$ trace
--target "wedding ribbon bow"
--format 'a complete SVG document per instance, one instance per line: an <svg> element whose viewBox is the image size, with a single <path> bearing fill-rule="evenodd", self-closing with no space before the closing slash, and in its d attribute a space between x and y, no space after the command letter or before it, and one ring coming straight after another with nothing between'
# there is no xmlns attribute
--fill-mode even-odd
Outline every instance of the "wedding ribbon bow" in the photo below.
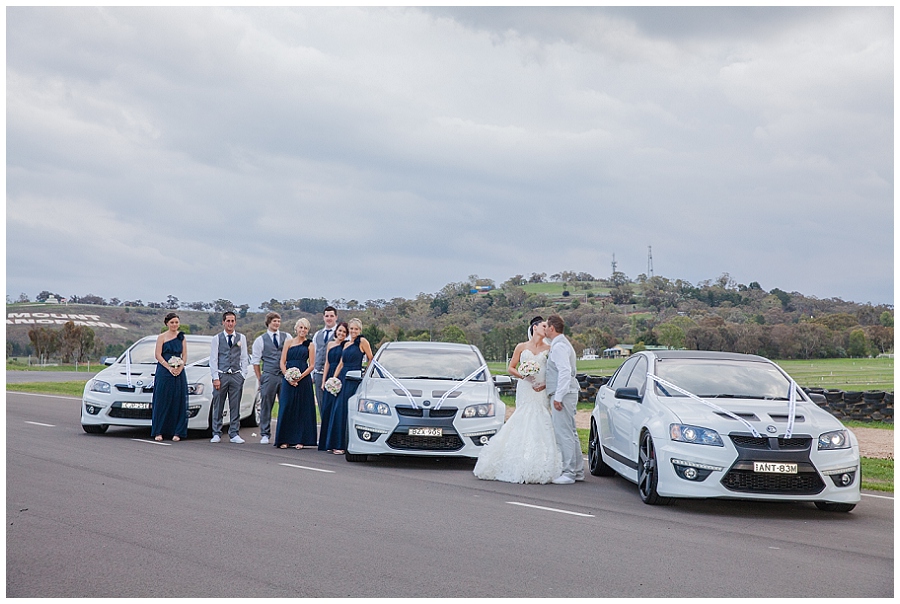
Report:
<svg viewBox="0 0 900 604"><path fill-rule="evenodd" d="M483 371L488 369L487 365L485 363L477 369L451 389L445 392L437 404L434 408L438 410L450 394L457 390L461 387L479 374Z"/></svg>
<svg viewBox="0 0 900 604"><path fill-rule="evenodd" d="M680 393L709 407L718 413L722 413L740 422L748 428L754 437L761 437L760 433L749 422L735 414L725 409L691 393L663 379L648 371L647 377L656 382L665 388L673 390ZM793 414L792 413L789 424L789 428L792 427Z"/></svg>
<svg viewBox="0 0 900 604"><path fill-rule="evenodd" d="M789 401L788 424L785 433L785 438L791 438L795 421L796 405L796 392L798 385L791 378Z"/></svg>
<svg viewBox="0 0 900 604"><path fill-rule="evenodd" d="M125 365L126 363L126 377L127 385L130 389L132 387L131 374L131 369L130 350L126 352Z"/></svg>
<svg viewBox="0 0 900 604"><path fill-rule="evenodd" d="M373 359L370 363L398 387L401 389L408 399L414 409L418 409L418 406L408 389L379 363Z"/></svg>

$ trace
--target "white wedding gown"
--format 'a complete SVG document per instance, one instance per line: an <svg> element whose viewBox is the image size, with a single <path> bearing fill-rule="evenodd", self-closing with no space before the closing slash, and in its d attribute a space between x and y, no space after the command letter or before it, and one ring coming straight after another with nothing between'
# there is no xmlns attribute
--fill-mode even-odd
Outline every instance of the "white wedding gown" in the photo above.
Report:
<svg viewBox="0 0 900 604"><path fill-rule="evenodd" d="M528 381L519 379L516 390L516 409L509 419L495 436L481 450L474 472L476 478L516 483L532 483L545 484L560 475L562 463L551 419L549 398L544 391L536 392ZM536 355L526 348L521 355L521 361L533 360L539 364L541 370L534 378L535 383L544 382L548 352L544 351Z"/></svg>

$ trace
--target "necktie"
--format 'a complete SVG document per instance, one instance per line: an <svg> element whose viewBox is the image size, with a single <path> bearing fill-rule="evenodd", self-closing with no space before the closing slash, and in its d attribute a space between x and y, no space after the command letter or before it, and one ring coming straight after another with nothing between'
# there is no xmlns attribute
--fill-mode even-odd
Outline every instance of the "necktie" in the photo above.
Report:
<svg viewBox="0 0 900 604"><path fill-rule="evenodd" d="M277 332L275 333L273 333L273 341L276 348L278 347L278 343Z"/></svg>
<svg viewBox="0 0 900 604"><path fill-rule="evenodd" d="M327 343L329 339L331 330L329 329L325 330L324 343Z"/></svg>
<svg viewBox="0 0 900 604"><path fill-rule="evenodd" d="M233 345L232 339L232 335L230 334L227 335L228 343L229 347L232 347Z"/></svg>

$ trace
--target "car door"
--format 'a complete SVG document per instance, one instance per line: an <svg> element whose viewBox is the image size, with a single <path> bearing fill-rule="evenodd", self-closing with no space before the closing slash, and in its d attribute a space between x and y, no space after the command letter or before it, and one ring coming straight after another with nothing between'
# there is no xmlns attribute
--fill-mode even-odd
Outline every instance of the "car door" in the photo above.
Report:
<svg viewBox="0 0 900 604"><path fill-rule="evenodd" d="M606 417L606 422L601 415L599 430L601 434L601 443L604 447L622 455L617 442L616 433L618 429L617 423L618 419L613 412L618 402L614 395L616 389L624 387L628 380L638 359L633 358L625 361L609 382L606 387L601 388L600 395L601 410Z"/></svg>
<svg viewBox="0 0 900 604"><path fill-rule="evenodd" d="M634 400L616 397L610 413L616 426L615 437L616 449L629 460L637 462L638 457L638 439L640 429L643 423L645 408L642 403ZM634 367L623 388L635 388L642 398L647 380L648 361L646 356L642 355L636 359Z"/></svg>

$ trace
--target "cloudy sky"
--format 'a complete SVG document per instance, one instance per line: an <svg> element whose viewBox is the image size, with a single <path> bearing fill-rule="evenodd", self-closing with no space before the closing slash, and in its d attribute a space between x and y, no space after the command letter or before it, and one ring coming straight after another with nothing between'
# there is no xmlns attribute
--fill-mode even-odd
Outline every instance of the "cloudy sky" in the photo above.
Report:
<svg viewBox="0 0 900 604"><path fill-rule="evenodd" d="M654 274L696 282L728 272L738 282L860 302L893 303L893 9L465 8L194 8L7 8L7 294L41 292L162 301L172 294L184 301L227 299L253 307L270 298L378 299L429 293L474 274L501 282L513 275L574 270L607 277L612 259L632 278L647 270L648 246L652 246Z"/></svg>

